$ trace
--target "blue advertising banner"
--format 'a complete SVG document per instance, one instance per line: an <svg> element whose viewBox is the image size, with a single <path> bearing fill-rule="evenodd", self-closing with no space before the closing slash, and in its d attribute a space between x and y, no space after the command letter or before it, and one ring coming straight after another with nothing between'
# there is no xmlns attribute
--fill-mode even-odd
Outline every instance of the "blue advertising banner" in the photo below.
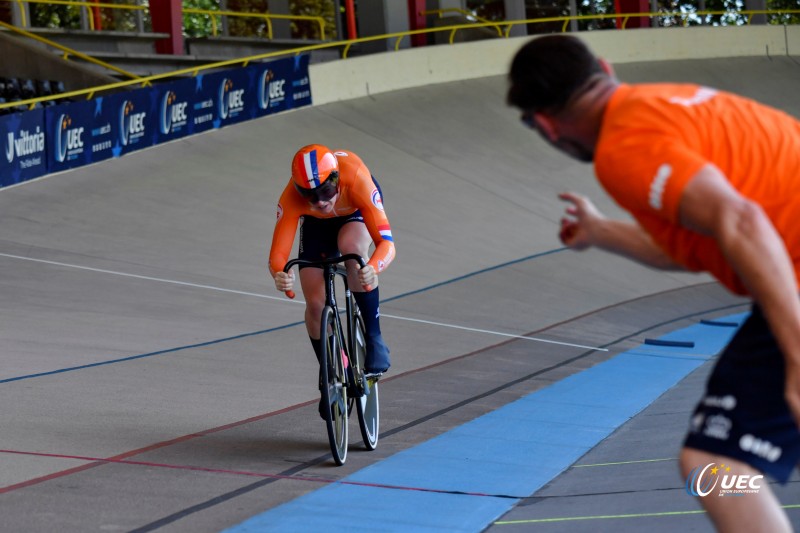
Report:
<svg viewBox="0 0 800 533"><path fill-rule="evenodd" d="M55 172L103 160L112 157L113 141L112 116L108 107L104 107L105 98L97 98L90 101L73 102L45 108L47 143L48 172Z"/></svg>
<svg viewBox="0 0 800 533"><path fill-rule="evenodd" d="M155 111L153 118L157 123L157 127L152 128L153 138L152 144L158 144L189 135L192 131L192 120L194 116L194 94L195 80L187 79L154 87L151 91L151 109Z"/></svg>
<svg viewBox="0 0 800 533"><path fill-rule="evenodd" d="M105 97L103 106L110 111L113 143L112 152L113 156L116 157L153 145L154 131L158 126L157 121L153 119L154 113L152 107L153 101L151 97L152 88L144 88L116 94Z"/></svg>
<svg viewBox="0 0 800 533"><path fill-rule="evenodd" d="M47 173L47 160L46 153L44 113L43 109L21 112L0 117L0 136L3 146L3 153L0 157L0 186L7 186L38 177Z"/></svg>
<svg viewBox="0 0 800 533"><path fill-rule="evenodd" d="M300 55L282 61L258 64L246 68L255 87L256 99L256 104L253 108L254 113L253 118L311 104L311 93L308 72L309 55Z"/></svg>
<svg viewBox="0 0 800 533"><path fill-rule="evenodd" d="M204 75L202 82L202 91L196 94L202 102L213 101L212 111L213 115L212 126L218 128L253 118L252 112L255 105L255 97L250 78L245 69L237 69Z"/></svg>
<svg viewBox="0 0 800 533"><path fill-rule="evenodd" d="M43 175L100 161L196 133L311 104L311 94L308 71L309 58L308 54L167 82L151 87L127 91L86 101L70 102L46 108L0 116L0 138L3 144L3 154L0 158L0 186L17 183Z"/></svg>

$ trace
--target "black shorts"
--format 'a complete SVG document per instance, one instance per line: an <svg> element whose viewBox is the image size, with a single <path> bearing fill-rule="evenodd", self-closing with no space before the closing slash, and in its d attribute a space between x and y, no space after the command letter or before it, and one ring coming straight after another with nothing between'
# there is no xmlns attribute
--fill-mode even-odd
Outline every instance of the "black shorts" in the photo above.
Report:
<svg viewBox="0 0 800 533"><path fill-rule="evenodd" d="M340 253L338 246L338 233L344 225L351 222L365 223L363 217L359 209L350 215L330 218L319 218L303 215L300 228L298 258L312 261L329 258L338 257ZM384 197L380 187L373 175L372 179L382 197Z"/></svg>
<svg viewBox="0 0 800 533"><path fill-rule="evenodd" d="M720 356L706 386L706 391L695 410L684 446L730 457L748 464L783 483L787 481L800 458L800 432L791 415L789 407L784 398L785 378L784 358L759 307L753 306L752 313Z"/></svg>

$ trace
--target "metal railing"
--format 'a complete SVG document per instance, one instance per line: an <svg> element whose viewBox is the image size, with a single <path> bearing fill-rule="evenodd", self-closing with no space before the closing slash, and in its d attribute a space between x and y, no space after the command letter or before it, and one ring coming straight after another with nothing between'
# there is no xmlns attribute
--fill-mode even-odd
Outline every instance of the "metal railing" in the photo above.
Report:
<svg viewBox="0 0 800 533"><path fill-rule="evenodd" d="M360 38L351 40L335 41L304 46L293 49L266 53L193 67L126 81L44 97L40 97L0 104L0 109L27 105L32 109L38 102L83 96L90 99L100 92L137 85L146 86L152 82L187 75L196 77L200 72L238 65L245 66L252 62L288 55L295 55L316 50L335 48L342 48L342 58L346 58L351 47L356 44L396 38L394 50L398 50L401 40L412 35L451 31L450 44L456 31L484 26L489 27L500 26L506 28L503 34L507 39L511 28L516 25L555 22L565 22L561 31L566 31L568 23L572 20L619 18L623 19L622 28L630 18L639 17L656 18L660 17L695 16L703 14L731 14L748 15L748 22L754 15L765 14L800 14L800 10L783 10L777 11L755 10L751 11L719 12L714 11L689 13L676 12L672 13L655 12L651 13L582 15L576 17L568 16L485 23L466 24L416 30Z"/></svg>

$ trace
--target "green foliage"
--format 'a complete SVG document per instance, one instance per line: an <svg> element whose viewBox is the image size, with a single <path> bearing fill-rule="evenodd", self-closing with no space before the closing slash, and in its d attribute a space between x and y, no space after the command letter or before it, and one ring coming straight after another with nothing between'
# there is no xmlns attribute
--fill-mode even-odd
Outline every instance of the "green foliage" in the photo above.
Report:
<svg viewBox="0 0 800 533"><path fill-rule="evenodd" d="M268 37L269 33L268 25L266 20L262 18L250 17L229 17L228 22L230 36L255 37ZM268 0L228 0L228 11L263 14L268 13Z"/></svg>
<svg viewBox="0 0 800 533"><path fill-rule="evenodd" d="M787 10L800 10L800 0L767 0L767 9L776 11ZM794 13L792 14L777 14L769 16L769 24L800 24L800 13Z"/></svg>
<svg viewBox="0 0 800 533"><path fill-rule="evenodd" d="M31 25L34 27L76 29L81 29L81 9L75 6L38 4L30 4L30 13Z"/></svg>
<svg viewBox="0 0 800 533"><path fill-rule="evenodd" d="M213 26L212 17L206 14L184 13L183 18L183 32L186 37L206 37L213 34ZM184 8L199 9L213 11L219 11L219 0L183 0L182 4ZM215 17L215 21L218 33L221 28L221 17Z"/></svg>
<svg viewBox="0 0 800 533"><path fill-rule="evenodd" d="M31 3L30 8L31 25L37 27L72 29L82 29L82 14L93 17L99 13L99 21L93 18L95 27L110 31L139 31L139 17L142 21L142 29L148 31L150 27L150 16L148 10L138 10L107 8L85 8L81 6L61 5L53 5L37 3ZM137 2L137 0L103 0L102 3L111 3L123 5L142 5L147 6L147 2ZM87 21L87 28L91 27Z"/></svg>
<svg viewBox="0 0 800 533"><path fill-rule="evenodd" d="M335 4L334 0L292 0L290 3L290 11L292 15L313 16L319 16L323 18L325 22L325 36L327 40L335 38L336 34L336 19ZM291 24L293 38L312 39L320 40L321 38L318 22L313 21L293 21Z"/></svg>

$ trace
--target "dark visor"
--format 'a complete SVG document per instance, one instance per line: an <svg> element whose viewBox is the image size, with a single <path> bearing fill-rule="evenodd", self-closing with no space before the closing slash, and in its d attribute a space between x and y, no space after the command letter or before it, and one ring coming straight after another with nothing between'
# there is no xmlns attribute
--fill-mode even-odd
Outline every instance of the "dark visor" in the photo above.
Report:
<svg viewBox="0 0 800 533"><path fill-rule="evenodd" d="M311 189L306 189L295 184L296 190L307 200L312 203L328 201L336 195L338 191L338 173L334 172L333 171L326 181L318 187Z"/></svg>

